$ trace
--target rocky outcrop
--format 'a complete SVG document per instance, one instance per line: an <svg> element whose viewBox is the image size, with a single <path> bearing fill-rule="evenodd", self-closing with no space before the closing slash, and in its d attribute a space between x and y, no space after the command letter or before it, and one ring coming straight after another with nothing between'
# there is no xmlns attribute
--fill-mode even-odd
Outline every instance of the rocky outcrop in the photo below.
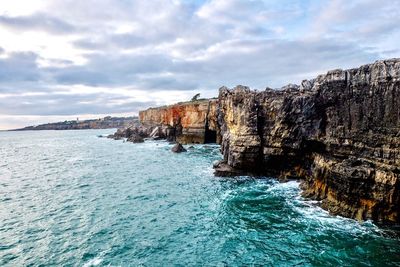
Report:
<svg viewBox="0 0 400 267"><path fill-rule="evenodd" d="M130 135L127 139L128 142L137 143L142 143L144 142L144 138L137 133L134 133Z"/></svg>
<svg viewBox="0 0 400 267"><path fill-rule="evenodd" d="M223 161L215 165L217 175L248 173L266 174L284 179L303 178L304 196L320 200L323 207L333 213L362 220L371 219L377 222L400 223L400 66L400 59L382 61L348 70L333 70L310 81L306 80L299 86L290 85L280 90L253 91L240 85L232 90L224 87L220 89L218 100L218 127L222 133L221 149L223 156Z"/></svg>
<svg viewBox="0 0 400 267"><path fill-rule="evenodd" d="M217 101L214 99L206 99L204 100L200 100L180 103L173 105L154 108L150 108L139 113L140 121L144 127L153 128L155 132L154 134L168 139L171 141L176 141L183 144L194 143L210 143L218 141L216 138L218 134L216 118L217 106ZM163 130L155 130L157 129L165 129ZM163 132L161 135L159 131Z"/></svg>
<svg viewBox="0 0 400 267"><path fill-rule="evenodd" d="M143 139L148 137L150 133L151 129L150 129L139 124L139 122L135 122L124 128L119 128L115 133L108 136L108 138L111 138L115 140L128 139L138 139L139 137Z"/></svg>
<svg viewBox="0 0 400 267"><path fill-rule="evenodd" d="M277 177L283 180L292 179L302 179L303 196L321 201L321 206L332 213L363 220L369 219L383 223L400 223L400 217L400 59L394 59L382 61L348 70L333 70L312 80L304 80L300 86L290 84L278 90L268 89L261 91L255 91L243 86L230 89L224 87L220 89L218 99L200 100L145 110L139 113L141 124L136 123L118 131L109 137L116 139L126 139L133 142L142 142L143 138L164 139L178 143L172 151L184 151L182 144L215 142L220 143L223 160L214 165L216 175L224 176L229 175L255 174Z"/></svg>

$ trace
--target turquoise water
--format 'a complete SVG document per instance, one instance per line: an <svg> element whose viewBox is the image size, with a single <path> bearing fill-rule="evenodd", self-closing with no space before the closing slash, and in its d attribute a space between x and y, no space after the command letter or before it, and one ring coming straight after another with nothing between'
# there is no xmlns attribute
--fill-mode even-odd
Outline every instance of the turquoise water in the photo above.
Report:
<svg viewBox="0 0 400 267"><path fill-rule="evenodd" d="M381 229L368 222L361 224L349 219L331 216L311 202L303 200L299 195L298 182L279 183L272 179L252 179L248 177L233 179L222 179L213 177L212 162L221 158L217 146L196 145L185 154L173 154L168 143L159 141L140 144L125 143L104 138L97 138L97 134L108 134L114 130L84 130L76 131L0 132L0 266L236 266L251 265L286 266L400 266L400 239L390 231Z"/></svg>

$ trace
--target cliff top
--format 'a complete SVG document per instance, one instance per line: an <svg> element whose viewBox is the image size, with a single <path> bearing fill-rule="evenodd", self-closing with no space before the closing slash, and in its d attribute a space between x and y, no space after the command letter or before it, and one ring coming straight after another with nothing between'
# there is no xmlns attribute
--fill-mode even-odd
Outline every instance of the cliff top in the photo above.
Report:
<svg viewBox="0 0 400 267"><path fill-rule="evenodd" d="M166 108L173 106L180 106L189 105L198 104L207 103L210 101L216 101L217 99L217 97L213 97L215 98L204 98L193 101L190 101L178 102L174 104L166 105L155 107L151 107L145 110L157 109L161 109Z"/></svg>
<svg viewBox="0 0 400 267"><path fill-rule="evenodd" d="M374 63L362 65L358 68L342 69L335 69L327 71L326 74L319 74L316 78L308 80L306 79L302 81L300 85L294 84L288 84L280 88L274 88L266 87L265 91L269 91L277 93L282 93L290 91L308 91L325 82L340 81L344 81L353 84L375 84L388 81L400 81L400 58L391 58L393 59L379 60L375 61ZM259 91L257 90L253 90L246 86L238 85L232 89L235 90L240 90L244 92L252 90L253 91ZM221 90L231 90L224 86L219 89Z"/></svg>
<svg viewBox="0 0 400 267"><path fill-rule="evenodd" d="M316 78L308 80L306 79L302 81L300 85L294 84L289 84L282 87L273 89L274 88L266 87L265 91L271 91L278 95L283 93L297 91L302 92L307 91L311 91L323 83L335 81L340 81L355 85L370 84L375 84L387 81L400 81L400 58L391 58L393 59L379 60L375 61L374 63L362 65L357 68L352 68L344 70L342 69L335 69L327 71L326 74L319 74ZM193 101L178 102L178 103L156 107L151 107L145 110L150 110L167 108L173 106L181 106L205 103L209 101L216 101L218 98L211 98L207 99L200 99ZM251 90L248 86L238 85L231 90L240 90L244 92ZM219 90L220 92L225 90L230 91L229 87L223 86Z"/></svg>

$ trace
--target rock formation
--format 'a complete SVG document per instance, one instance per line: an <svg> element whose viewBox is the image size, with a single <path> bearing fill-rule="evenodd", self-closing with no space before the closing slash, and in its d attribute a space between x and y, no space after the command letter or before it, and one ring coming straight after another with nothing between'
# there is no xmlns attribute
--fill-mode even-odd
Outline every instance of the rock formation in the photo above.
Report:
<svg viewBox="0 0 400 267"><path fill-rule="evenodd" d="M137 133L134 133L130 135L127 139L128 142L137 143L142 143L144 142L144 138L142 137Z"/></svg>
<svg viewBox="0 0 400 267"><path fill-rule="evenodd" d="M111 138L115 140L120 140L126 138L127 140L128 141L135 142L145 138L148 137L151 129L145 127L137 122L131 124L127 127L118 129L115 133L108 136L108 138Z"/></svg>
<svg viewBox="0 0 400 267"><path fill-rule="evenodd" d="M220 89L218 100L218 127L222 136L221 147L223 160L215 166L217 175L225 175L243 173L255 173L274 176L284 179L295 178L304 178L302 185L304 196L320 200L323 207L333 213L362 220L371 219L377 222L392 223L400 223L400 59L378 61L355 69L344 70L333 70L310 81L304 80L300 86L289 85L280 90L253 91L240 85L232 90L224 87Z"/></svg>
<svg viewBox="0 0 400 267"><path fill-rule="evenodd" d="M216 142L221 144L222 160L214 165L216 175L222 176L248 174L265 175L282 179L302 179L303 195L321 201L321 206L332 213L361 220L371 219L379 223L400 223L400 59L391 59L347 70L333 70L312 80L304 80L300 86L290 84L278 90L268 89L261 91L250 90L248 87L238 86L232 90L225 87L220 88L218 99L199 100L156 108L152 108L139 112L141 124L135 124L120 130L110 137L116 139L126 139L140 142L142 138L165 139L183 144ZM176 151L182 147L176 144Z"/></svg>
<svg viewBox="0 0 400 267"><path fill-rule="evenodd" d="M216 114L217 110L217 101L214 99L206 99L180 103L173 105L154 108L150 108L139 113L140 121L144 127L152 128L154 132L150 135L166 138L171 141L176 141L183 144L194 143L207 143L216 142L217 132Z"/></svg>

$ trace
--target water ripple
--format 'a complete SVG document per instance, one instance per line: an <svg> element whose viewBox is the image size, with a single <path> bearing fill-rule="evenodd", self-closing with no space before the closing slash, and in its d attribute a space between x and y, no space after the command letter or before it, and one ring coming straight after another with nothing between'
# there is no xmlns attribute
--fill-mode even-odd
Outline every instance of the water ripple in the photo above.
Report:
<svg viewBox="0 0 400 267"><path fill-rule="evenodd" d="M229 179L221 179L213 176L212 162L220 158L219 145L195 145L185 153L178 155L170 153L171 146L166 142L149 141L136 145L95 137L100 134L108 134L114 130L89 130L85 131L55 131L0 133L0 266L64 266L241 266L245 265L282 266L400 266L400 250L398 234L392 229L381 229L370 222L360 223L350 219L330 215L319 207L317 202L302 199L298 182L280 183L272 179L254 179L246 176Z"/></svg>

